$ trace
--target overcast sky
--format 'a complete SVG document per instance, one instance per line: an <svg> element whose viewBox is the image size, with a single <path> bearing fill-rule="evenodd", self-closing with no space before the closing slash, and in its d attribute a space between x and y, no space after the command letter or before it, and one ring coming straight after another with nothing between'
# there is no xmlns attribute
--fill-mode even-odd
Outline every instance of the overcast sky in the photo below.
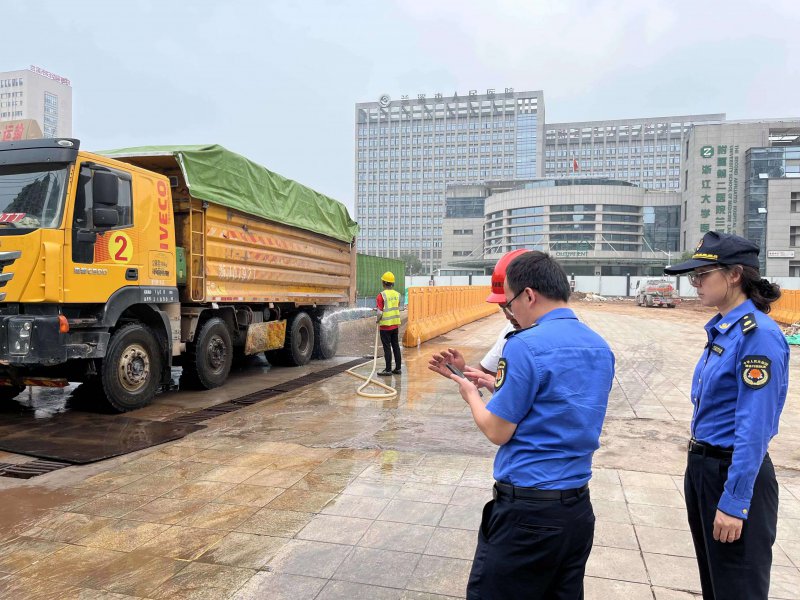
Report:
<svg viewBox="0 0 800 600"><path fill-rule="evenodd" d="M373 0L369 1L143 0L0 0L0 71L25 68L33 64L70 79L73 87L73 133L88 150L155 144L217 143L353 206L354 104L388 93L393 99L408 94L512 88L544 91L547 122L724 112L729 119L800 117L800 1L568 0Z"/></svg>

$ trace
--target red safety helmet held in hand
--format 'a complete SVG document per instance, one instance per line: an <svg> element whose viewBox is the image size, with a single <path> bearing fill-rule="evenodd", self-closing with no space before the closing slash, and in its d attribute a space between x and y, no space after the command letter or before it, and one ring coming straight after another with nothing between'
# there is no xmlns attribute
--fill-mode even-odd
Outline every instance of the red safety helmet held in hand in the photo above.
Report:
<svg viewBox="0 0 800 600"><path fill-rule="evenodd" d="M504 284L506 276L506 272L508 265L518 256L531 250L525 249L518 249L507 253L500 258L495 267L491 279L491 292L487 298L486 302L502 304L506 302L506 298L504 290Z"/></svg>

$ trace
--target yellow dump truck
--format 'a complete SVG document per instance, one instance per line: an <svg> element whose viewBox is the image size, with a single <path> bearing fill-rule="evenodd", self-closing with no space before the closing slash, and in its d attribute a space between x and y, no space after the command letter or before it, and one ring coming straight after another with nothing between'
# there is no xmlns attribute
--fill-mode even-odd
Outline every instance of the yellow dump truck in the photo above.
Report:
<svg viewBox="0 0 800 600"><path fill-rule="evenodd" d="M327 358L335 354L339 328L325 314L355 301L356 225L344 205L218 146L142 147L93 154L80 150L78 139L51 139L0 143L0 399L16 396L26 385L63 386L69 381L87 382L119 412L145 406L162 387L170 383L172 365L183 367L182 385L204 388L220 387L227 378L234 357L267 351L271 360L299 366L315 357Z"/></svg>

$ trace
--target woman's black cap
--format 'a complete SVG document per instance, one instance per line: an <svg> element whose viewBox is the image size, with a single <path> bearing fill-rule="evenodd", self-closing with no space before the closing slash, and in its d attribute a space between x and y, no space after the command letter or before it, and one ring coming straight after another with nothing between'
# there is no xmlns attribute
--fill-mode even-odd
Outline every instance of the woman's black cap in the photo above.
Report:
<svg viewBox="0 0 800 600"><path fill-rule="evenodd" d="M692 271L699 267L714 264L732 265L739 264L759 269L758 257L760 250L758 246L749 240L739 236L712 231L706 233L698 245L691 259L680 264L667 266L664 270L665 274L675 275Z"/></svg>

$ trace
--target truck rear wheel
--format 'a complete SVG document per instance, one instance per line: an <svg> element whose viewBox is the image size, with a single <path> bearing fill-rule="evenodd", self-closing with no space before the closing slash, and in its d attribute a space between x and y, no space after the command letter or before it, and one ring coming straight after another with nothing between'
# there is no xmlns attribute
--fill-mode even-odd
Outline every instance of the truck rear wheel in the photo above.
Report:
<svg viewBox="0 0 800 600"><path fill-rule="evenodd" d="M141 408L150 403L158 390L162 366L162 357L157 339L150 328L140 323L130 323L121 327L112 335L106 355L101 364L101 383L108 404L116 411L123 412Z"/></svg>
<svg viewBox="0 0 800 600"><path fill-rule="evenodd" d="M299 312L288 319L284 348L273 355L278 363L290 366L301 366L307 364L311 359L315 344L315 327L310 316L305 312Z"/></svg>
<svg viewBox="0 0 800 600"><path fill-rule="evenodd" d="M221 386L226 380L229 374L233 359L233 350L230 333L225 323L222 319L214 317L204 322L196 335L195 341L187 349L186 359L183 365L183 372L180 383L193 388L210 389Z"/></svg>
<svg viewBox="0 0 800 600"><path fill-rule="evenodd" d="M328 359L334 357L338 348L339 336L339 325L338 321L334 316L326 319L324 315L322 319L314 319L313 323L314 327L314 345L313 358L320 359Z"/></svg>

